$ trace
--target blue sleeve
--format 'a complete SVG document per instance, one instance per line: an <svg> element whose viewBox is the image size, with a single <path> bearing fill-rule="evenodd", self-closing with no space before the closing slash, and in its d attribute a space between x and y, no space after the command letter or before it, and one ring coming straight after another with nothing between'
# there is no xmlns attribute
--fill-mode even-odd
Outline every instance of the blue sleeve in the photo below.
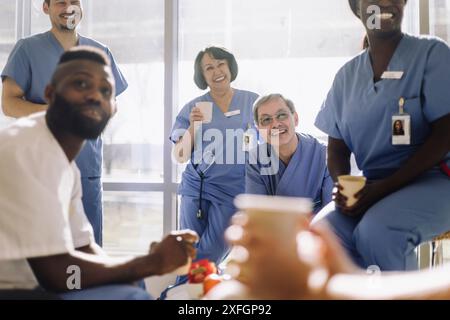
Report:
<svg viewBox="0 0 450 320"><path fill-rule="evenodd" d="M268 192L264 183L264 177L261 175L260 170L258 163L256 159L258 153L257 148L250 151L249 156L249 160L246 164L245 183L245 193L250 194L254 194L267 195Z"/></svg>
<svg viewBox="0 0 450 320"><path fill-rule="evenodd" d="M118 96L126 90L128 86L128 84L125 78L122 73L118 67L114 58L112 54L108 48L107 47L106 52L111 62L111 67L115 80L116 92L116 96Z"/></svg>
<svg viewBox="0 0 450 320"><path fill-rule="evenodd" d="M327 168L326 167L322 185L322 207L326 207L325 206L332 201L332 196L334 185L334 181L333 181Z"/></svg>
<svg viewBox="0 0 450 320"><path fill-rule="evenodd" d="M341 99L343 92L339 84L341 81L340 77L338 73L330 90L325 101L323 103L321 109L318 114L315 121L315 126L329 136L338 139L343 139L337 124L339 119L337 119L338 110L343 108Z"/></svg>
<svg viewBox="0 0 450 320"><path fill-rule="evenodd" d="M177 143L184 134L189 127L190 125L189 116L191 111L193 107L193 103L188 103L188 104L184 106L176 118L175 122L173 125L171 134L169 138L173 143Z"/></svg>
<svg viewBox="0 0 450 320"><path fill-rule="evenodd" d="M3 70L1 75L2 81L7 77L11 78L17 83L24 93L30 89L31 83L31 67L30 62L28 56L26 52L26 46L23 40L19 40L13 49Z"/></svg>
<svg viewBox="0 0 450 320"><path fill-rule="evenodd" d="M423 111L428 121L433 122L450 113L450 92L449 88L450 80L450 48L443 42L439 41L432 49L427 60L427 65L425 70L423 88L422 92L424 99Z"/></svg>

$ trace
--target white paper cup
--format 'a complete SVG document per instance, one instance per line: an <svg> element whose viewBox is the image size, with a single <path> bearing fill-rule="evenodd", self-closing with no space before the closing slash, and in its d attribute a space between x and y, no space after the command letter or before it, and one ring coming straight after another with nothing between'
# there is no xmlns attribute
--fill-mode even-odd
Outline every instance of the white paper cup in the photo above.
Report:
<svg viewBox="0 0 450 320"><path fill-rule="evenodd" d="M248 258L244 261L235 261L235 265L239 268L238 280L248 285L251 294L256 295L271 289L269 287L283 277L275 273L279 270L279 261L294 260L298 253L298 245L297 240L298 234L308 228L310 216L313 211L313 207L311 199L301 198L254 195L241 195L236 198L234 203L239 210L244 213L245 221L241 244L248 252ZM281 282L275 286L277 287L286 285Z"/></svg>
<svg viewBox="0 0 450 320"><path fill-rule="evenodd" d="M313 205L311 199L302 198L256 195L245 194L237 196L234 202L236 207L241 211L246 213L252 226L252 232L256 233L259 232L267 238L274 238L273 241L282 242L286 241L294 243L296 234L299 230L299 226L308 219L313 210Z"/></svg>
<svg viewBox="0 0 450 320"><path fill-rule="evenodd" d="M348 198L346 203L348 207L352 206L357 202L357 198L355 198L355 194L362 190L366 183L366 178L362 176L343 175L338 177L338 181L339 183L343 188L344 189L339 192Z"/></svg>
<svg viewBox="0 0 450 320"><path fill-rule="evenodd" d="M212 120L213 107L213 103L212 102L202 101L203 102L198 102L196 103L196 107L199 108L199 109L203 115L203 119L202 123L210 123Z"/></svg>

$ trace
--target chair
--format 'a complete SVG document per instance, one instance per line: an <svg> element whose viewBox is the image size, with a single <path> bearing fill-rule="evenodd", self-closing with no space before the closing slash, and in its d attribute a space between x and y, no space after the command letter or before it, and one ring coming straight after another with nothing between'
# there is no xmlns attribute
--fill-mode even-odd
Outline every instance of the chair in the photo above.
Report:
<svg viewBox="0 0 450 320"><path fill-rule="evenodd" d="M450 231L447 232L433 239L431 243L432 247L431 258L431 267L434 267L438 265L442 265L444 262L443 245L443 241L446 240L450 240Z"/></svg>
<svg viewBox="0 0 450 320"><path fill-rule="evenodd" d="M419 269L433 268L437 266L444 264L443 240L450 240L450 230L436 237L430 241L425 243L422 243L417 249Z"/></svg>

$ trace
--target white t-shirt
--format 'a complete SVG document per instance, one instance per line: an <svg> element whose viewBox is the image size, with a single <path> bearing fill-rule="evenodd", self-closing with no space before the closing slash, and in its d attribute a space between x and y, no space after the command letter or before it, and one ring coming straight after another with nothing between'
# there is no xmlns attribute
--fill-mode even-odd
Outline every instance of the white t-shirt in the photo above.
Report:
<svg viewBox="0 0 450 320"><path fill-rule="evenodd" d="M32 288L38 285L26 258L59 255L94 242L92 228L85 215L81 200L82 193L79 170L74 162L69 162L63 150L48 128L45 119L45 113L40 113L21 119L0 132L0 288Z"/></svg>

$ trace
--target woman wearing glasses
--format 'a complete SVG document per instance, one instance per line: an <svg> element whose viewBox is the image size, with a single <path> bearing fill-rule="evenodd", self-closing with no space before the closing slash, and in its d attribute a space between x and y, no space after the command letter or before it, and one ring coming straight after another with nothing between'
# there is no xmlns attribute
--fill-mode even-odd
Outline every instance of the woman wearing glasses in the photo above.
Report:
<svg viewBox="0 0 450 320"><path fill-rule="evenodd" d="M254 107L254 119L257 124L259 132L266 143L251 151L246 168L246 193L256 194L312 198L314 202L314 212L318 212L323 207L332 200L332 193L333 183L326 166L326 147L311 136L294 132L299 120L293 103L279 94L271 94L258 99Z"/></svg>
<svg viewBox="0 0 450 320"><path fill-rule="evenodd" d="M181 196L180 216L181 228L194 230L201 236L197 249L197 259L208 259L219 264L229 251L224 238L224 232L235 209L233 202L235 196L244 192L245 160L245 153L241 154L244 138L243 134L252 123L252 107L258 95L252 92L232 88L231 83L237 78L238 68L234 55L225 49L217 47L210 47L199 52L195 61L194 81L201 90L209 88L209 92L187 103L177 116L170 139L175 143L174 156L179 163L189 162L184 172L178 192Z"/></svg>

